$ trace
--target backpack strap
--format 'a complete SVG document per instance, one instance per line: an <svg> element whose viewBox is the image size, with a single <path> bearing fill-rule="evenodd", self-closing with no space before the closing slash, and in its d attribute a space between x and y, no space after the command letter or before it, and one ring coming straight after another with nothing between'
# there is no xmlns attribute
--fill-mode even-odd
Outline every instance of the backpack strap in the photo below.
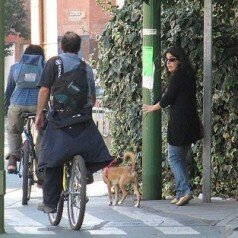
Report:
<svg viewBox="0 0 238 238"><path fill-rule="evenodd" d="M53 69L55 77L54 78L54 82L52 86L53 88L55 84L55 83L61 76L64 72L63 61L61 57L60 56L56 56L52 58L54 62L54 66ZM53 103L52 88L51 89L49 104L50 108L53 108Z"/></svg>
<svg viewBox="0 0 238 238"><path fill-rule="evenodd" d="M60 56L56 56L54 60L57 72L56 73L57 77L55 78L59 79L64 72L63 61L61 57Z"/></svg>
<svg viewBox="0 0 238 238"><path fill-rule="evenodd" d="M54 60L57 72L54 74L57 75L56 78L59 79L64 73L63 61L61 57L59 56L55 56ZM84 60L83 62L83 60L79 58L79 66L72 70L74 70L78 68L82 69L86 69L86 64Z"/></svg>

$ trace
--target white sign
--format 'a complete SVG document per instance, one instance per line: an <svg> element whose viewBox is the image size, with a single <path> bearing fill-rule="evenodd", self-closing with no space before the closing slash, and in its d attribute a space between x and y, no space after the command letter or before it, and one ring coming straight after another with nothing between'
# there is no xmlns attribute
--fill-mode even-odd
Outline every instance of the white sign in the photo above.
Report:
<svg viewBox="0 0 238 238"><path fill-rule="evenodd" d="M74 10L70 10L72 11L69 11L68 18L70 21L80 21L84 16L85 18L85 13L81 11Z"/></svg>
<svg viewBox="0 0 238 238"><path fill-rule="evenodd" d="M157 35L157 29L143 29L143 35Z"/></svg>
<svg viewBox="0 0 238 238"><path fill-rule="evenodd" d="M152 76L143 76L142 87L152 90L150 89L153 89L154 79L154 77Z"/></svg>
<svg viewBox="0 0 238 238"><path fill-rule="evenodd" d="M152 90L154 86L154 76L155 70L155 66L153 63L153 75L151 76L143 76L142 81L142 87Z"/></svg>

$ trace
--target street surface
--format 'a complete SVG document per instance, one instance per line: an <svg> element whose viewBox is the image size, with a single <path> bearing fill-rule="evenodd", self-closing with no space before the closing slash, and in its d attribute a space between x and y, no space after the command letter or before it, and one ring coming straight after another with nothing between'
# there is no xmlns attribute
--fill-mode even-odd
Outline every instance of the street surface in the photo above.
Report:
<svg viewBox="0 0 238 238"><path fill-rule="evenodd" d="M81 231L72 231L67 220L67 211L65 206L64 214L60 225L56 227L50 225L47 215L37 210L37 204L42 201L42 190L34 187L32 193L32 197L27 206L22 206L21 203L22 192L21 188L23 180L16 175L6 175L5 216L5 228L6 234L0 234L0 238L18 238L22 237L31 238L51 237L62 238L73 237L87 238L89 237L110 238L114 237L119 238L148 238L152 237L195 238L205 237L218 238L218 237L225 238L229 237L232 238L238 237L238 232L234 231L232 236L226 235L227 231L225 227L236 227L237 220L236 213L237 206L229 202L224 206L219 203L213 203L208 206L192 200L191 204L187 207L181 207L178 209L168 201L141 201L141 208L133 208L132 195L127 198L124 205L120 206L108 206L107 187L102 181L101 172L94 175L95 182L87 187L87 192L89 197L89 201L87 205L85 217ZM5 139L5 155L8 151L8 147ZM221 224L217 227L215 224Z"/></svg>
<svg viewBox="0 0 238 238"><path fill-rule="evenodd" d="M173 215L158 211L153 209L153 207L143 206L143 200L140 208L133 208L133 197L129 196L123 206L107 206L108 198L106 195L106 185L100 179L102 174L98 173L95 177L96 182L88 186L89 201L87 205L86 213L83 225L80 231L72 231L69 226L67 218L67 210L65 206L63 218L59 226L55 227L50 225L48 219L47 215L37 210L37 204L42 200L42 190L34 187L31 200L27 206L21 206L21 179L15 175L7 175L7 193L5 197L5 229L7 234L0 235L2 237L16 238L19 237L55 237L59 238L64 237L79 237L83 238L92 237L115 237L119 238L123 237L136 238L159 237L171 237L182 238L187 237L191 238L196 237L221 237L220 232L217 227L210 226L209 224L197 219L181 215Z"/></svg>

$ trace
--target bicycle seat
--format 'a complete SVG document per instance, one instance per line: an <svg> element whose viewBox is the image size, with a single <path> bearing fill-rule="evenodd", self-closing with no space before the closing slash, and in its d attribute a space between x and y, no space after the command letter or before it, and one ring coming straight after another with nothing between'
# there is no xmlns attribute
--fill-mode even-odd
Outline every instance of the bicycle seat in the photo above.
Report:
<svg viewBox="0 0 238 238"><path fill-rule="evenodd" d="M34 118L36 115L36 113L33 113L25 112L21 114L21 117L24 118Z"/></svg>

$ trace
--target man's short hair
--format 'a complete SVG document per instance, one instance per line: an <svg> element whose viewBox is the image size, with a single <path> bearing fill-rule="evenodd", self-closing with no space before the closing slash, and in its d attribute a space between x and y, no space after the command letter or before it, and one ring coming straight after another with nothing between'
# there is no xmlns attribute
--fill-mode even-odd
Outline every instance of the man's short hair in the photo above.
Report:
<svg viewBox="0 0 238 238"><path fill-rule="evenodd" d="M61 43L61 47L63 52L75 53L77 54L80 49L81 43L81 37L77 34L73 32L66 32L64 36L62 38Z"/></svg>

